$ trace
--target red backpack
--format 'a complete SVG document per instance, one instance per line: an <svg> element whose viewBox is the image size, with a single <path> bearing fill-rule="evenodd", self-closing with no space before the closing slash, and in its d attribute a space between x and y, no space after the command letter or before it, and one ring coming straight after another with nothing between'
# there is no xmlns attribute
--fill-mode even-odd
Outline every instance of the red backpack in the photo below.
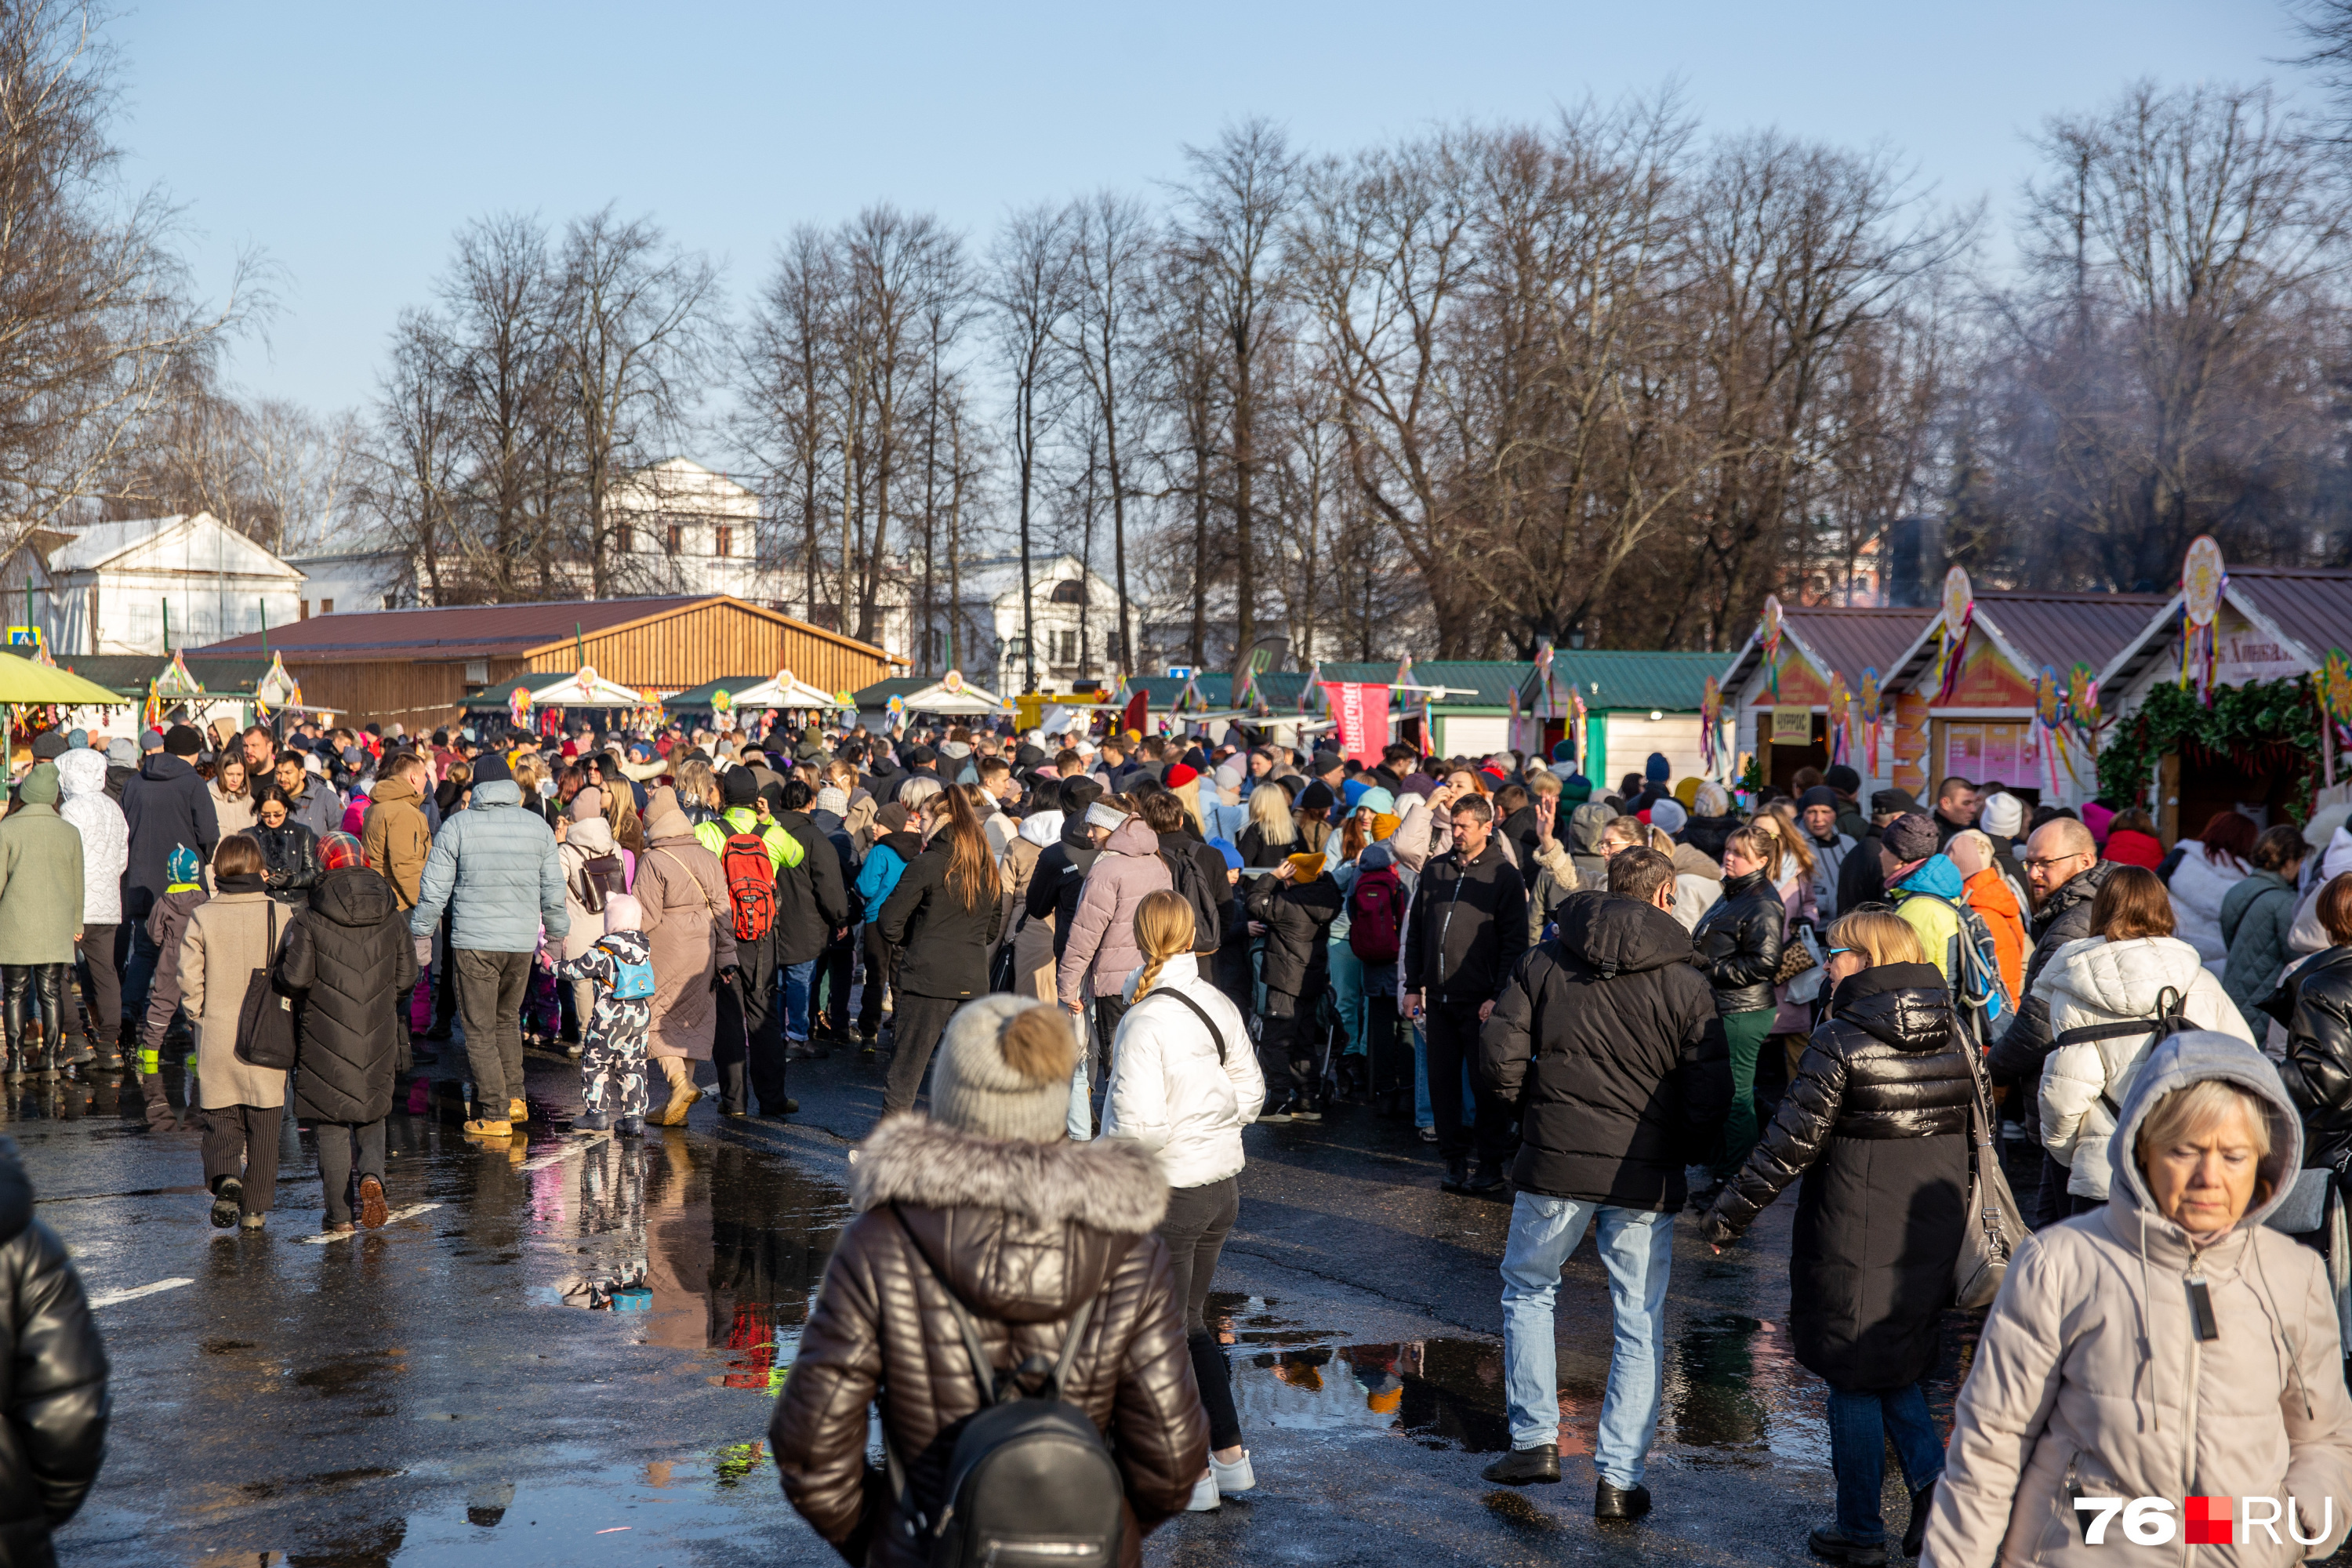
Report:
<svg viewBox="0 0 2352 1568"><path fill-rule="evenodd" d="M1347 902L1349 920L1349 943L1355 955L1365 963L1381 965L1394 963L1400 955L1403 903L1401 882L1393 865L1359 873Z"/></svg>
<svg viewBox="0 0 2352 1568"><path fill-rule="evenodd" d="M723 843L719 858L730 897L733 917L733 934L738 942L763 939L773 927L776 911L774 893L774 867L763 839L751 833L730 834Z"/></svg>

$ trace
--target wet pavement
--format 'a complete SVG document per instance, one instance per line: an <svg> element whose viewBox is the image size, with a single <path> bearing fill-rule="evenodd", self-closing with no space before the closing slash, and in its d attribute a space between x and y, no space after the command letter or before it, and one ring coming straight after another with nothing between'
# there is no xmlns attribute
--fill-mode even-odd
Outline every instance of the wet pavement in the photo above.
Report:
<svg viewBox="0 0 2352 1568"><path fill-rule="evenodd" d="M580 1101L576 1068L557 1056L531 1056L528 1132L491 1147L459 1131L453 1047L390 1119L389 1226L325 1242L310 1138L289 1130L275 1214L257 1236L210 1226L194 1133L151 1133L107 1080L12 1093L5 1110L50 1222L72 1247L114 1360L116 1413L106 1472L58 1545L67 1563L351 1567L395 1563L766 1564L837 1562L783 1501L763 1445L768 1416L846 1208L845 1152L879 1113L881 1068L849 1056L793 1068L803 1112L789 1122L722 1123L706 1099L685 1129L652 1129L641 1146L563 1131ZM1713 1257L1686 1219L1677 1229L1664 1414L1649 1478L1657 1510L1635 1526L1595 1523L1590 1455L1611 1340L1602 1276L1587 1246L1568 1268L1559 1319L1564 1484L1513 1490L1480 1479L1486 1456L1506 1448L1497 1274L1508 1206L1438 1192L1435 1153L1405 1125L1343 1109L1324 1123L1251 1129L1241 1220L1217 1278L1257 1490L1153 1534L1150 1563L1798 1563L1831 1499L1821 1384L1793 1362L1784 1328L1790 1195L1725 1257ZM1975 1321L1954 1316L1932 1399L1945 1418ZM1899 1480L1889 1479L1890 1529L1906 1520Z"/></svg>

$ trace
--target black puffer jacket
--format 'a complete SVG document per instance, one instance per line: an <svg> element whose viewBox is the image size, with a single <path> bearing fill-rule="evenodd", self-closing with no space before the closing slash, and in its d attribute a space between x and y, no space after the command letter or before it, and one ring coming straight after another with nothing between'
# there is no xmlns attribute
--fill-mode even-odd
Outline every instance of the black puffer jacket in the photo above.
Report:
<svg viewBox="0 0 2352 1568"><path fill-rule="evenodd" d="M1498 837L1491 837L1483 851L1465 867L1459 847L1426 862L1411 902L1403 944L1404 990L1427 993L1427 1004L1475 1005L1498 996L1526 949L1528 931L1526 885L1517 868L1509 861Z"/></svg>
<svg viewBox="0 0 2352 1568"><path fill-rule="evenodd" d="M835 847L804 811L782 811L773 820L799 844L803 854L800 866L780 868L775 878L777 962L786 965L806 962L823 954L835 931L848 922L850 900L842 878L841 860Z"/></svg>
<svg viewBox="0 0 2352 1568"><path fill-rule="evenodd" d="M1719 862L1730 834L1742 825L1742 819L1737 816L1700 816L1694 815L1689 817L1682 833L1675 836L1679 841L1700 850Z"/></svg>
<svg viewBox="0 0 2352 1568"><path fill-rule="evenodd" d="M1254 879L1244 903L1246 915L1267 925L1262 977L1268 994L1268 1011L1277 1017L1294 1016L1299 999L1319 996L1328 984L1328 932L1343 904L1336 879L1325 873L1304 884L1266 875Z"/></svg>
<svg viewBox="0 0 2352 1568"><path fill-rule="evenodd" d="M2006 1031L1988 1055L1987 1067L1996 1083L2022 1083L2030 1089L2038 1086L2042 1062L2054 1047L2046 998L2034 994L2035 984L2044 965L2063 944L2092 936L2091 918L2096 894L2114 869L2115 863L2102 860L2059 887L2033 914L2029 930L2035 948L2022 975L2021 994L2024 997ZM2026 1096L2028 1108L2036 1105L2037 1094Z"/></svg>
<svg viewBox="0 0 2352 1568"><path fill-rule="evenodd" d="M312 829L289 816L281 826L272 828L257 821L244 832L261 847L268 889L274 897L300 905L304 895L317 883L320 874L317 858L318 839Z"/></svg>
<svg viewBox="0 0 2352 1568"><path fill-rule="evenodd" d="M169 883L167 862L173 848L184 845L194 849L207 864L219 837L217 817L207 784L186 759L165 752L145 757L136 776L126 783L121 799L128 833L128 862L125 877L124 916L129 921L143 920Z"/></svg>
<svg viewBox="0 0 2352 1568"><path fill-rule="evenodd" d="M299 1055L295 1083L295 1114L331 1122L367 1123L387 1114L405 1033L400 1003L418 977L413 941L388 881L366 866L327 871L310 891L309 905L288 927L278 956L278 978L287 988L305 994L298 1022Z"/></svg>
<svg viewBox="0 0 2352 1568"><path fill-rule="evenodd" d="M1523 1137L1512 1175L1520 1190L1633 1209L1675 1213L1685 1201L1685 1163L1711 1158L1733 1089L1724 1029L1707 982L1691 964L1691 939L1670 914L1629 898L1591 890L1571 894L1558 906L1559 936L1527 953L1481 1034L1480 1071L1498 1098L1519 1108Z"/></svg>
<svg viewBox="0 0 2352 1568"><path fill-rule="evenodd" d="M2279 1065L2280 1077L2305 1123L2305 1167L2334 1166L2352 1147L2352 947L2336 946L2320 952L2284 980L2262 1008L2285 1026L2288 1035L2286 1057Z"/></svg>
<svg viewBox="0 0 2352 1568"><path fill-rule="evenodd" d="M1797 1361L1841 1389L1888 1391L1918 1381L1936 1363L1940 1313L1949 1302L1966 1214L1968 1110L1974 1089L1940 973L1929 963L1872 966L1840 984L1769 1128L1706 1218L1705 1232L1718 1246L1744 1230L1801 1172L1803 1175L1790 1259L1791 1338Z"/></svg>
<svg viewBox="0 0 2352 1568"><path fill-rule="evenodd" d="M14 1568L54 1568L50 1532L74 1517L101 1467L110 1413L109 1363L78 1277L58 1236L34 1215L34 1194L11 1140L0 1137L0 1561Z"/></svg>
<svg viewBox="0 0 2352 1568"><path fill-rule="evenodd" d="M1066 813L1058 842L1040 854L1025 895L1024 910L1030 920L1054 919L1053 949L1056 962L1063 956L1087 874L1101 852L1093 847L1082 810Z"/></svg>
<svg viewBox="0 0 2352 1568"><path fill-rule="evenodd" d="M1787 924L1787 908L1763 870L1725 879L1721 899L1703 914L1692 934L1697 961L1711 984L1719 1013L1726 1015L1776 1007L1775 980L1781 960Z"/></svg>
<svg viewBox="0 0 2352 1568"><path fill-rule="evenodd" d="M968 907L946 883L951 838L944 829L908 865L876 920L883 940L901 947L903 953L896 984L911 994L938 998L968 998L988 993L990 952L1002 929L1003 900L997 894L983 895L976 908Z"/></svg>

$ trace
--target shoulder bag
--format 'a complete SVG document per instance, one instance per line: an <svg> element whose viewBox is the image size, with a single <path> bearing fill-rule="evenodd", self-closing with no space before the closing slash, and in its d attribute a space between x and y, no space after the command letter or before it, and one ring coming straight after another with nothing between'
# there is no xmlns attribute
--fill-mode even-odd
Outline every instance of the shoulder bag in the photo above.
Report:
<svg viewBox="0 0 2352 1568"><path fill-rule="evenodd" d="M297 1034L293 998L278 985L273 973L278 942L278 900L268 898L268 948L265 965L250 970L238 1019L234 1055L244 1064L267 1070L289 1070L297 1060Z"/></svg>
<svg viewBox="0 0 2352 1568"><path fill-rule="evenodd" d="M1954 1040L1968 1066L1972 1086L1969 1111L1969 1163L1965 1226L1954 1270L1955 1305L1965 1310L1988 1307L1996 1296L2016 1247L2027 1232L2022 1216L2002 1169L1992 1135L1988 1097L1971 1041L1956 1030Z"/></svg>

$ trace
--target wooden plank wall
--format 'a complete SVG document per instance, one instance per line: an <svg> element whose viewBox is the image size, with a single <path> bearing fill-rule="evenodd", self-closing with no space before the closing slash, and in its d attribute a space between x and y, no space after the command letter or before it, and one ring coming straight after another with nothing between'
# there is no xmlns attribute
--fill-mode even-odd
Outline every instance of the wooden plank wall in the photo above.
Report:
<svg viewBox="0 0 2352 1568"><path fill-rule="evenodd" d="M465 662L399 660L304 662L289 657L287 667L302 687L305 699L310 703L337 710L340 721L357 727L372 721L387 727L397 721L412 732L456 722L467 689ZM511 679L526 667L520 658L489 660L491 684Z"/></svg>
<svg viewBox="0 0 2352 1568"><path fill-rule="evenodd" d="M795 622L780 622L733 605L715 604L674 615L647 625L585 635L586 661L604 677L629 686L675 691L751 672L772 674L782 668L827 690L855 690L891 674L886 658L859 652ZM531 668L560 673L575 669L578 659L572 644L533 657Z"/></svg>

